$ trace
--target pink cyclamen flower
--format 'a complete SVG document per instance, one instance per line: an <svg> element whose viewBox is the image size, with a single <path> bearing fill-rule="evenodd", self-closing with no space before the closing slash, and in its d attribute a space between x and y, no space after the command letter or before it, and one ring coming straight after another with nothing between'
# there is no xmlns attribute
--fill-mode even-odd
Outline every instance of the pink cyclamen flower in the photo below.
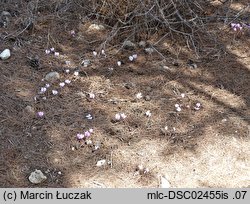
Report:
<svg viewBox="0 0 250 204"><path fill-rule="evenodd" d="M44 112L40 111L37 113L38 117L43 117L44 116Z"/></svg>
<svg viewBox="0 0 250 204"><path fill-rule="evenodd" d="M76 137L77 137L78 140L81 140L85 137L84 134L82 134L78 133Z"/></svg>
<svg viewBox="0 0 250 204"><path fill-rule="evenodd" d="M84 135L86 138L90 137L91 133L88 131L87 130L84 134Z"/></svg>

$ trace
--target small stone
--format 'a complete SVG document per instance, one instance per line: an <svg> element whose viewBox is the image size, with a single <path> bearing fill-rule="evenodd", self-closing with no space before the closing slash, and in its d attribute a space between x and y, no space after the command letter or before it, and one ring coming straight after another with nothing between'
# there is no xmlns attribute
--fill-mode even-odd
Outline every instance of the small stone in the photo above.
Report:
<svg viewBox="0 0 250 204"><path fill-rule="evenodd" d="M45 80L51 82L53 82L59 79L60 78L60 74L57 72L52 72L48 73L45 77Z"/></svg>
<svg viewBox="0 0 250 204"><path fill-rule="evenodd" d="M104 158L103 160L99 160L96 165L97 167L101 167L101 166L105 165L106 161Z"/></svg>
<svg viewBox="0 0 250 204"><path fill-rule="evenodd" d="M145 48L145 52L148 54L152 54L154 51L154 49L152 48Z"/></svg>
<svg viewBox="0 0 250 204"><path fill-rule="evenodd" d="M170 188L170 184L168 180L163 176L161 176L160 179L160 186L158 187L163 188Z"/></svg>
<svg viewBox="0 0 250 204"><path fill-rule="evenodd" d="M151 98L148 94L146 97L145 95L145 100L148 101L152 100L151 99Z"/></svg>
<svg viewBox="0 0 250 204"><path fill-rule="evenodd" d="M152 89L149 85L147 88L146 86L146 91L149 92L151 92Z"/></svg>
<svg viewBox="0 0 250 204"><path fill-rule="evenodd" d="M188 66L192 69L196 69L198 66L197 65L193 60L189 59L187 63Z"/></svg>
<svg viewBox="0 0 250 204"><path fill-rule="evenodd" d="M37 168L35 171L31 173L29 177L29 181L34 184L38 184L41 183L47 179L47 177L43 174L41 170L37 170Z"/></svg>
<svg viewBox="0 0 250 204"><path fill-rule="evenodd" d="M0 28L2 26L6 28L10 22L10 20L11 14L7 11L2 11L1 15L0 16Z"/></svg>
<svg viewBox="0 0 250 204"><path fill-rule="evenodd" d="M85 59L87 60L83 60L81 64L85 67L88 67L90 64L91 63L89 59Z"/></svg>
<svg viewBox="0 0 250 204"><path fill-rule="evenodd" d="M2 60L6 60L7 59L11 56L10 51L9 49L5 49L0 55L0 57Z"/></svg>
<svg viewBox="0 0 250 204"><path fill-rule="evenodd" d="M86 146L87 145L92 145L93 144L92 140L88 139L85 141Z"/></svg>
<svg viewBox="0 0 250 204"><path fill-rule="evenodd" d="M82 97L80 98L85 98L86 96L86 94L82 92L77 92L76 95Z"/></svg>
<svg viewBox="0 0 250 204"><path fill-rule="evenodd" d="M126 41L124 41L123 46L125 49L135 49L136 47L136 45L132 42L128 40Z"/></svg>
<svg viewBox="0 0 250 204"><path fill-rule="evenodd" d="M27 105L24 110L26 114L27 113L29 115L35 116L35 111L33 107L28 105Z"/></svg>
<svg viewBox="0 0 250 204"><path fill-rule="evenodd" d="M139 44L139 46L144 48L146 46L146 42L144 41L140 41Z"/></svg>
<svg viewBox="0 0 250 204"><path fill-rule="evenodd" d="M100 31L105 29L106 28L102 25L98 24L91 24L88 29L88 31Z"/></svg>

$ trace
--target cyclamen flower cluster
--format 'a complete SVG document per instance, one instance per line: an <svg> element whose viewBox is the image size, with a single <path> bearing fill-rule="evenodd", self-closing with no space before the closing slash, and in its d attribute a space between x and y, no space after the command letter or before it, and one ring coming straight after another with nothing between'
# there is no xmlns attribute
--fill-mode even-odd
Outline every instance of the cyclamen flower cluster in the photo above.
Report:
<svg viewBox="0 0 250 204"><path fill-rule="evenodd" d="M93 132L93 129L92 128L90 129L89 130L84 132L85 133L78 133L76 136L78 140L82 140L82 139L86 138L86 139L90 137Z"/></svg>
<svg viewBox="0 0 250 204"><path fill-rule="evenodd" d="M55 48L53 47L49 49L47 49L46 48L45 53L48 54L52 53L53 54L57 57L60 55L59 52L55 52Z"/></svg>
<svg viewBox="0 0 250 204"><path fill-rule="evenodd" d="M117 121L122 120L124 120L127 116L123 113L117 113L115 116L115 118Z"/></svg>
<svg viewBox="0 0 250 204"><path fill-rule="evenodd" d="M243 26L239 23L231 23L231 28L235 31L241 31L243 28Z"/></svg>
<svg viewBox="0 0 250 204"><path fill-rule="evenodd" d="M135 60L136 58L137 60L138 55L136 54L131 55L133 56L129 56L129 59L131 62Z"/></svg>

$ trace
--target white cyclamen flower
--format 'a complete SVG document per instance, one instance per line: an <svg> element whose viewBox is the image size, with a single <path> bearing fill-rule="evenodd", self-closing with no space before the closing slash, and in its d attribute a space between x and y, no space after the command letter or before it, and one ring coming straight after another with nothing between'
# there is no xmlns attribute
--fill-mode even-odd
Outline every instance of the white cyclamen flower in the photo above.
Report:
<svg viewBox="0 0 250 204"><path fill-rule="evenodd" d="M46 87L42 87L40 90L41 93L45 93L47 89Z"/></svg>
<svg viewBox="0 0 250 204"><path fill-rule="evenodd" d="M78 76L79 74L78 70L77 72L76 70L74 73L75 76Z"/></svg>
<svg viewBox="0 0 250 204"><path fill-rule="evenodd" d="M121 66L121 61L118 61L117 64L119 66Z"/></svg>
<svg viewBox="0 0 250 204"><path fill-rule="evenodd" d="M36 114L40 117L43 117L44 116L44 112L41 111Z"/></svg>
<svg viewBox="0 0 250 204"><path fill-rule="evenodd" d="M52 94L55 95L59 94L58 93L58 91L56 90L52 90Z"/></svg>
<svg viewBox="0 0 250 204"><path fill-rule="evenodd" d="M176 107L176 111L179 112L181 111L181 108L180 107Z"/></svg>
<svg viewBox="0 0 250 204"><path fill-rule="evenodd" d="M142 97L142 93L140 92L136 94L136 98L139 99L143 98Z"/></svg>
<svg viewBox="0 0 250 204"><path fill-rule="evenodd" d="M151 113L149 109L148 111L145 112L147 113L145 113L147 117L151 117L152 114Z"/></svg>
<svg viewBox="0 0 250 204"><path fill-rule="evenodd" d="M133 59L137 59L138 55L136 54L134 54L132 55Z"/></svg>
<svg viewBox="0 0 250 204"><path fill-rule="evenodd" d="M72 82L70 80L66 79L65 82L66 84L70 84Z"/></svg>
<svg viewBox="0 0 250 204"><path fill-rule="evenodd" d="M201 107L201 104L200 103L196 103L196 107Z"/></svg>
<svg viewBox="0 0 250 204"><path fill-rule="evenodd" d="M121 113L120 116L123 120L124 119L127 117L124 113Z"/></svg>
<svg viewBox="0 0 250 204"><path fill-rule="evenodd" d="M66 85L64 84L66 83L62 82L58 84L61 86L59 87L64 87Z"/></svg>
<svg viewBox="0 0 250 204"><path fill-rule="evenodd" d="M181 106L179 104L175 104L176 109L177 108Z"/></svg>
<svg viewBox="0 0 250 204"><path fill-rule="evenodd" d="M86 117L88 120L92 120L93 118L91 114L87 114Z"/></svg>
<svg viewBox="0 0 250 204"><path fill-rule="evenodd" d="M132 61L134 60L133 56L129 56L129 60Z"/></svg>
<svg viewBox="0 0 250 204"><path fill-rule="evenodd" d="M89 93L89 98L94 99L95 98L95 94L93 93Z"/></svg>
<svg viewBox="0 0 250 204"><path fill-rule="evenodd" d="M97 56L97 52L95 51L93 51L93 55L96 56Z"/></svg>
<svg viewBox="0 0 250 204"><path fill-rule="evenodd" d="M118 112L115 116L115 118L118 122L121 118L121 116Z"/></svg>
<svg viewBox="0 0 250 204"><path fill-rule="evenodd" d="M59 56L59 52L55 52L54 54L57 58Z"/></svg>

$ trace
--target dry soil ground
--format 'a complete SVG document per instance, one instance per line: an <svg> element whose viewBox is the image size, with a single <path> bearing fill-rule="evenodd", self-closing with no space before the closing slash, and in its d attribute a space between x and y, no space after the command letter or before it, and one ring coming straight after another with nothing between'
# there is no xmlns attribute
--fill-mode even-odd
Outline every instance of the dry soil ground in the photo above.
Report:
<svg viewBox="0 0 250 204"><path fill-rule="evenodd" d="M167 40L158 47L161 53L165 53L165 61L156 52L151 55L144 54L142 47L132 51L124 50L115 55L115 47L105 49L106 55L93 56L92 51L96 49L108 30L94 33L85 32L90 24L69 24L57 31L52 23L47 23L45 18L29 31L25 31L17 37L1 39L0 50L11 48L11 57L0 62L1 75L0 80L0 187L35 187L28 180L30 173L39 168L47 177L46 181L35 186L42 187L159 187L159 177L165 176L173 187L246 187L250 185L250 47L249 33L237 37L228 27L222 27L221 35L218 39L223 46L213 54L207 49L208 56L195 59L193 53L185 47ZM52 83L44 95L37 93L47 83L43 79L50 70L60 72L60 79ZM90 138L92 145L87 145L78 141L76 135L89 129L93 127L94 131ZM36 68L30 66L30 58L39 58L40 66ZM0 29L2 35L15 33L14 27ZM125 113L127 117L119 122L114 120L116 113ZM46 54L45 50L52 47L61 55ZM193 59L198 66L194 69L187 65L188 59ZM70 84L60 89L59 83L67 79L71 80ZM96 162L103 159L109 163L97 168ZM89 59L91 64L87 67L80 65L83 59ZM141 174L136 171L139 164L148 170ZM133 62L129 62L128 57L136 53L139 57ZM31 106L36 114L27 112L26 106ZM44 111L44 117L37 117L37 111ZM51 92L52 88L58 90L59 94L54 96ZM88 93L95 93L95 99L89 99ZM195 103L201 103L201 109L195 110ZM77 32L75 37L69 33L73 28ZM180 104L181 112L176 111L175 104ZM118 67L117 60L123 60L124 64ZM149 110L153 114L149 117L144 114ZM87 113L92 115L92 121L86 118ZM79 70L79 76L74 76L74 70ZM136 98L137 93L142 93L142 98ZM101 147L94 151L96 145ZM68 68L71 73L65 73ZM71 61L68 65L64 61ZM41 98L46 95L46 100Z"/></svg>

